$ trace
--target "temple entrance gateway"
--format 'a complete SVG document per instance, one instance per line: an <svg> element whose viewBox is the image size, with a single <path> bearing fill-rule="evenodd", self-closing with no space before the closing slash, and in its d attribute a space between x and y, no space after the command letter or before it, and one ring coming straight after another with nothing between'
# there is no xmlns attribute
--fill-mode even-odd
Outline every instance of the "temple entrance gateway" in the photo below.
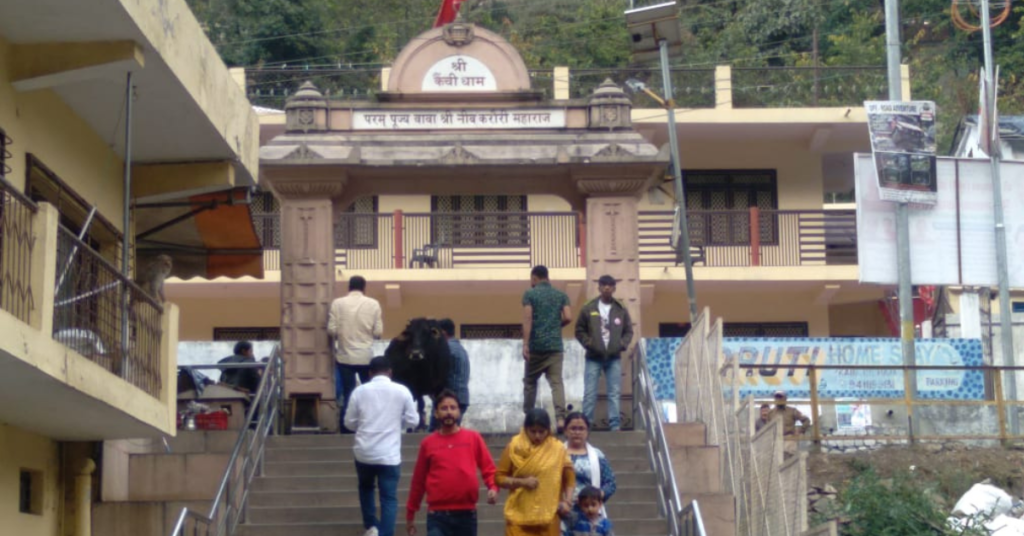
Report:
<svg viewBox="0 0 1024 536"><path fill-rule="evenodd" d="M281 255L282 341L286 365L285 386L288 396L320 397L319 425L327 430L338 425L333 406L333 362L326 331L328 305L335 296L334 216L360 197L371 195L503 195L554 194L564 199L586 218L586 297L596 296L596 279L605 272L619 279L616 296L627 305L640 334L640 302L637 201L662 176L669 159L667 148L659 151L631 127L631 102L617 85L607 80L587 99L545 99L542 92L532 88L528 71L517 51L499 35L472 25L458 22L420 34L401 52L374 102L331 102L308 81L286 104L286 130L261 149L261 176L280 200L282 232ZM623 394L631 393L629 362L624 362ZM411 251L427 244L404 244Z"/></svg>

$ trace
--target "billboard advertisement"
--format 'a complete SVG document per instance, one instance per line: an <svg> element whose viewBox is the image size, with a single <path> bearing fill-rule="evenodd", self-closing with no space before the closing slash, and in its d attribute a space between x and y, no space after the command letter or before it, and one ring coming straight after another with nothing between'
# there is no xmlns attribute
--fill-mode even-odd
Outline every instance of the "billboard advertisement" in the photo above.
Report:
<svg viewBox="0 0 1024 536"><path fill-rule="evenodd" d="M921 210L911 206L909 212L910 228L911 278L914 285L952 285L997 286L995 243L995 222L993 212L993 192L990 164L987 159L950 158L939 157L936 165L939 196L934 206ZM855 154L859 278L862 283L897 284L895 204L884 201L875 185L875 168L871 155ZM1003 187L1004 222L1006 227L1008 266L1011 288L1024 288L1024 211L1018 209L1024 205L1024 162L1005 161L1000 164Z"/></svg>
<svg viewBox="0 0 1024 536"><path fill-rule="evenodd" d="M935 124L936 114L935 102L928 101L866 101L865 106L873 152L878 188L881 199L887 201L933 204L937 201Z"/></svg>

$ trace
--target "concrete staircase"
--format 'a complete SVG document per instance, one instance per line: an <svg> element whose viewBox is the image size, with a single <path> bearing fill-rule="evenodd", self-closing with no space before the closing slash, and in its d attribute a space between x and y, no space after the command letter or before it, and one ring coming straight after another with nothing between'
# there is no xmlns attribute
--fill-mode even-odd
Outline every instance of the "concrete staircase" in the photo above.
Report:
<svg viewBox="0 0 1024 536"><path fill-rule="evenodd" d="M352 448L352 436L311 435L307 436L275 436L268 439L264 475L255 480L249 502L248 518L237 533L241 536L359 536L363 534ZM664 536L667 532L667 522L658 510L656 480L648 459L643 432L597 433L591 435L591 443L603 450L615 471L618 490L606 507L619 536ZM399 485L399 512L396 534L404 534L406 501L418 446L424 434L407 434L402 437L402 478ZM479 532L482 536L499 535L505 531L502 504L508 492L502 490L498 505L487 505L483 491L478 509ZM485 438L496 463L510 435L492 435ZM425 504L416 518L420 534L425 534Z"/></svg>
<svg viewBox="0 0 1024 536"><path fill-rule="evenodd" d="M695 500L698 502L708 536L734 536L736 531L735 526L735 502L732 494L724 492L720 475L721 465L719 447L706 445L706 427L703 423L690 422L663 425L671 454L672 463L682 504L686 505Z"/></svg>

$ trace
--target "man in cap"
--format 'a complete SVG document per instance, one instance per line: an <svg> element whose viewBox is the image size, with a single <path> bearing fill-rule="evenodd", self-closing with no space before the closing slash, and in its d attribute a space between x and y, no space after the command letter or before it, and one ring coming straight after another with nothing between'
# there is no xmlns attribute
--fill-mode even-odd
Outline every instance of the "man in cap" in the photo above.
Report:
<svg viewBox="0 0 1024 536"><path fill-rule="evenodd" d="M616 287L616 280L611 275L602 275L598 280L599 296L582 306L575 328L575 336L586 351L584 383L583 412L590 422L594 422L594 415L597 398L598 384L602 371L605 375L608 399L608 419L611 430L617 432L620 428L621 355L628 350L633 338L633 328L628 309L613 297Z"/></svg>
<svg viewBox="0 0 1024 536"><path fill-rule="evenodd" d="M783 433L785 441L785 453L788 455L795 455L799 446L798 439L798 435L803 435L810 428L810 419L794 407L787 406L787 396L784 391L779 390L774 393L775 406L769 414L769 421L778 418L782 420ZM798 421L801 426L798 432L796 425Z"/></svg>

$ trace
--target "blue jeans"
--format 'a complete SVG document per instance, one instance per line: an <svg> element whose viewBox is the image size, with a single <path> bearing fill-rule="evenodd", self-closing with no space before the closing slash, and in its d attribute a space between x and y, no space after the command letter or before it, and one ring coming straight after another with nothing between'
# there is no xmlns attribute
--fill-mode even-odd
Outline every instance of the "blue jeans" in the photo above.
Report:
<svg viewBox="0 0 1024 536"><path fill-rule="evenodd" d="M336 400L339 410L339 431L342 433L353 433L344 426L344 416L347 409L349 399L356 386L356 378L358 375L360 383L367 383L369 380L369 365L348 365L335 362L335 382Z"/></svg>
<svg viewBox="0 0 1024 536"><path fill-rule="evenodd" d="M427 516L427 536L477 536L477 514L475 510L470 510L466 511L447 511L429 512Z"/></svg>
<svg viewBox="0 0 1024 536"><path fill-rule="evenodd" d="M598 393L598 384L602 371L605 375L607 385L609 425L613 431L617 431L621 428L620 419L621 373L621 358L615 357L602 361L586 359L585 364L583 412L590 422L594 422L594 415Z"/></svg>
<svg viewBox="0 0 1024 536"><path fill-rule="evenodd" d="M364 528L377 527L380 536L394 536L397 511L397 488L400 477L400 466L378 465L366 464L356 461L360 505L363 519ZM376 515L377 509L374 494L374 487L379 488L380 506L380 517L379 522Z"/></svg>

